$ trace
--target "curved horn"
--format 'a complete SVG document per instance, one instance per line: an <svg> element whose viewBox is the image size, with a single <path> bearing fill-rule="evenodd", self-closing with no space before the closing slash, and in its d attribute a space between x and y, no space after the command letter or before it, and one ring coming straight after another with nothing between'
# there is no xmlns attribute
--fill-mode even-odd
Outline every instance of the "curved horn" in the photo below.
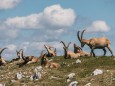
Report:
<svg viewBox="0 0 115 86"><path fill-rule="evenodd" d="M78 31L77 34L78 39L81 43L81 39L79 35L80 31Z"/></svg>
<svg viewBox="0 0 115 86"><path fill-rule="evenodd" d="M82 48L78 46L79 50L82 50Z"/></svg>
<svg viewBox="0 0 115 86"><path fill-rule="evenodd" d="M82 48L78 46L74 43L74 47L76 47L80 50L82 50Z"/></svg>
<svg viewBox="0 0 115 86"><path fill-rule="evenodd" d="M44 54L42 53L46 50L42 50L41 53L42 56Z"/></svg>
<svg viewBox="0 0 115 86"><path fill-rule="evenodd" d="M83 35L85 30L83 30L81 34L81 41L83 39Z"/></svg>
<svg viewBox="0 0 115 86"><path fill-rule="evenodd" d="M0 56L4 50L9 48L4 48L0 50Z"/></svg>
<svg viewBox="0 0 115 86"><path fill-rule="evenodd" d="M71 43L70 41L67 46L67 49Z"/></svg>
<svg viewBox="0 0 115 86"><path fill-rule="evenodd" d="M46 48L46 45L43 46Z"/></svg>
<svg viewBox="0 0 115 86"><path fill-rule="evenodd" d="M64 52L64 58L66 59L68 55L67 54L67 49L64 47L63 46Z"/></svg>
<svg viewBox="0 0 115 86"><path fill-rule="evenodd" d="M21 56L24 61L26 61L26 60L23 54L23 49L21 55Z"/></svg>
<svg viewBox="0 0 115 86"><path fill-rule="evenodd" d="M20 49L19 52L22 50L23 52L23 49Z"/></svg>
<svg viewBox="0 0 115 86"><path fill-rule="evenodd" d="M63 47L66 47L65 43L63 41L59 42L61 43L65 46Z"/></svg>
<svg viewBox="0 0 115 86"><path fill-rule="evenodd" d="M44 63L44 59L46 55L46 53L42 55L44 56L41 57L41 65L45 64Z"/></svg>

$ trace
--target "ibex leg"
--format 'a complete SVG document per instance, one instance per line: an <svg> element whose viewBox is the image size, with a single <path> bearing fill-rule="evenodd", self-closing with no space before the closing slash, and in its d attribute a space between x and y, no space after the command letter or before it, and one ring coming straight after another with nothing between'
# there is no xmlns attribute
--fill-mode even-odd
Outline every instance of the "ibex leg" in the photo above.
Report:
<svg viewBox="0 0 115 86"><path fill-rule="evenodd" d="M106 52L107 52L105 48L103 49L104 53L103 56L105 56Z"/></svg>
<svg viewBox="0 0 115 86"><path fill-rule="evenodd" d="M111 53L113 57L113 53L110 47L111 46L107 46L108 49Z"/></svg>

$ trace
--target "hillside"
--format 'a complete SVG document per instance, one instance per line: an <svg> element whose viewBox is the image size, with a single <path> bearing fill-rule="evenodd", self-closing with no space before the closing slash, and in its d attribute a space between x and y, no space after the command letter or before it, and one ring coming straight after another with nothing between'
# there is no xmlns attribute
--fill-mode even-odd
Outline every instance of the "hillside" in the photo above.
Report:
<svg viewBox="0 0 115 86"><path fill-rule="evenodd" d="M17 63L9 63L9 64L5 66L1 66L0 69L0 84L5 84L5 86L67 86L67 81L66 83L67 75L71 73L75 73L75 75L72 79L72 81L76 81L78 82L78 86L83 86L87 84L87 83L91 83L91 86L115 86L115 59L114 61L113 57L80 57L81 63L76 63L76 60L78 59L65 59L61 56L57 56L59 57L50 58L55 62L57 62L61 64L61 68L57 69L51 69L45 68L43 67L41 74L42 75L41 79L37 79L33 80L30 79L31 75L34 73L34 69L38 66L40 66L40 63L26 65L20 68L15 64ZM104 70L103 71L103 73L98 75L93 75L93 71L96 69ZM22 78L20 79L16 79L16 76L15 78L17 72L21 72L22 74Z"/></svg>

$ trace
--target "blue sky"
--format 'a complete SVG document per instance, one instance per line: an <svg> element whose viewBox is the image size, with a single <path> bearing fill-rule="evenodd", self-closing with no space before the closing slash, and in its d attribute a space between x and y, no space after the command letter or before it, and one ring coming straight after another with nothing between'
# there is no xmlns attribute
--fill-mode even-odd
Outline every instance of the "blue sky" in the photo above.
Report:
<svg viewBox="0 0 115 86"><path fill-rule="evenodd" d="M115 35L114 37L115 27L115 10L114 12L115 5L115 1L113 0L0 0L0 48L6 47L10 48L4 52L3 57L6 59L11 59L15 57L16 57L16 50L23 48L24 50L24 54L27 55L34 55L39 56L40 51L44 49L43 44L51 45L57 48L58 52L59 55L63 54L63 50L62 46L59 42L62 40L66 42L67 43L71 41L72 43L76 43L80 45L78 40L76 36L76 31L86 29L90 32L85 34L84 34L86 39L93 37L102 37L104 36L109 38L111 42L111 47L114 53L115 51L115 45L114 41ZM90 50L86 45L84 48L85 51L89 52ZM96 49L96 54L102 55L104 51L98 50L102 52L99 53ZM73 50L73 46L71 43L70 49ZM108 50L108 55L110 55Z"/></svg>

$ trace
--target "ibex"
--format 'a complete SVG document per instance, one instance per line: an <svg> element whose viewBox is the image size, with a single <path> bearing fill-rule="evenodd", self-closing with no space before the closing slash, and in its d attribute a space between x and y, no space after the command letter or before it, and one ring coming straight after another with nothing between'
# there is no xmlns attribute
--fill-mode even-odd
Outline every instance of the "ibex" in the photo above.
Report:
<svg viewBox="0 0 115 86"><path fill-rule="evenodd" d="M60 68L60 64L55 62L51 62L50 59L49 61L46 55L48 55L46 53L42 55L44 56L41 58L41 65L43 65L47 68L57 68L55 69Z"/></svg>
<svg viewBox="0 0 115 86"><path fill-rule="evenodd" d="M54 47L44 45L45 49L46 47L47 53L48 51L47 57L52 57L56 56L56 47L55 50L50 49Z"/></svg>
<svg viewBox="0 0 115 86"><path fill-rule="evenodd" d="M64 47L63 46L64 52L64 57L65 59L70 58L76 58L80 57L80 54L79 53L75 53L72 51L68 51L69 46L71 43L70 41L66 47L65 43L63 41L59 42L62 43Z"/></svg>
<svg viewBox="0 0 115 86"><path fill-rule="evenodd" d="M90 56L90 53L84 52L81 47L77 46L74 42L74 53L79 53L81 57L82 56Z"/></svg>
<svg viewBox="0 0 115 86"><path fill-rule="evenodd" d="M19 58L22 58L23 60L23 62L18 64L19 66L20 67L26 64L35 63L39 62L40 61L38 57L32 56L24 56L23 54L23 50L21 49L19 54Z"/></svg>
<svg viewBox="0 0 115 86"><path fill-rule="evenodd" d="M2 52L6 49L8 48L2 48L4 49L0 49L0 66L2 66L6 65L7 62L1 57Z"/></svg>
<svg viewBox="0 0 115 86"><path fill-rule="evenodd" d="M82 49L83 48L85 44L89 46L91 50L91 56L93 53L94 58L95 56L94 49L103 49L104 53L103 55L105 56L106 52L106 49L105 48L106 46L111 53L113 57L112 49L111 51L110 44L110 40L109 39L105 37L95 38L87 39L89 40L83 39L83 35L85 31L84 29L81 34L81 38L79 35L80 31L77 32L77 36L81 44Z"/></svg>
<svg viewBox="0 0 115 86"><path fill-rule="evenodd" d="M16 50L17 56L18 57L13 59L9 62L13 62L17 61L21 62L23 60L21 55L22 51L22 49L18 50L20 51Z"/></svg>

